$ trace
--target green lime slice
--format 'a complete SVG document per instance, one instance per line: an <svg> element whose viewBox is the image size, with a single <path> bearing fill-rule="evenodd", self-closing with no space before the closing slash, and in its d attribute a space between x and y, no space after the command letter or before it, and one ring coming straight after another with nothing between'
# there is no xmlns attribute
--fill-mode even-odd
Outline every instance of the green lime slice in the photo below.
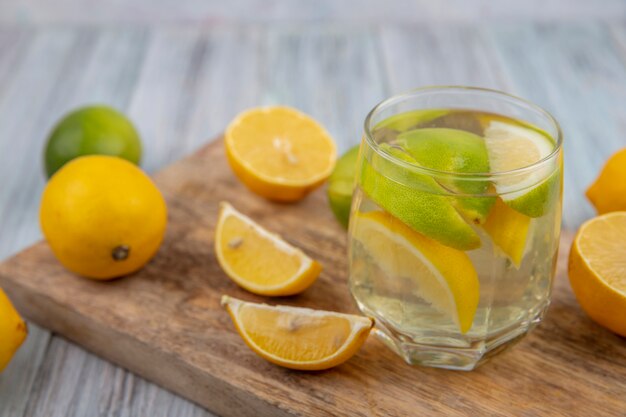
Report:
<svg viewBox="0 0 626 417"><path fill-rule="evenodd" d="M396 162L390 161L376 153L372 153L371 161L364 157L360 169L360 184L364 192L380 207L416 231L445 245L461 250L469 250L477 248L481 245L480 238L477 234L453 207L451 198L445 195L445 190L431 176L419 173L398 165ZM417 161L404 151L383 142L380 146L383 151L397 158L416 165Z"/></svg>
<svg viewBox="0 0 626 417"><path fill-rule="evenodd" d="M400 134L397 139L397 144L406 150L420 166L452 173L489 173L489 161L484 139L477 135L463 130L446 128L422 128ZM490 182L486 180L482 181L475 178L458 178L454 179L436 178L437 182L451 193L465 194L470 196L459 196L452 198L453 204L467 220L477 224L484 223L495 201L495 197L471 197L478 195L484 195L490 187Z"/></svg>
<svg viewBox="0 0 626 417"><path fill-rule="evenodd" d="M485 128L485 140L492 172L504 172L530 166L551 154L555 146L554 140L546 133L538 129L494 120ZM539 217L545 214L558 199L558 193L561 186L560 175L562 159L555 159L553 163L543 164L535 169L513 175L508 175L494 181L496 189L502 199L508 206L521 213L530 217Z"/></svg>

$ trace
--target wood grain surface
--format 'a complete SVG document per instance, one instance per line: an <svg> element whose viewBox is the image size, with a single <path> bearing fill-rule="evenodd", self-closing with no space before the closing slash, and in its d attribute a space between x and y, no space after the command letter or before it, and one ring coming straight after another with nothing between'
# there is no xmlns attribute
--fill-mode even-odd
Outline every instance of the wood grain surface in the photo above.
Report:
<svg viewBox="0 0 626 417"><path fill-rule="evenodd" d="M247 191L232 174L225 160L222 141L217 141L157 174L156 181L169 203L169 224L165 242L155 259L141 271L129 277L105 283L86 280L69 273L57 262L45 242L39 243L0 265L0 283L27 318L146 378L224 416L328 415L333 416L396 416L434 413L487 415L491 414L616 415L626 409L626 350L623 340L593 324L577 307L566 281L563 258L555 286L553 303L545 323L508 353L469 373L410 367L373 337L350 362L327 372L307 373L286 370L263 361L245 346L219 302L222 293L254 301L276 302L346 312L355 312L347 287L346 235L333 218L321 189L296 205L272 204ZM277 300L254 296L238 288L221 272L211 245L220 200L226 200L268 228L279 233L323 264L324 270L316 284L301 295Z"/></svg>
<svg viewBox="0 0 626 417"><path fill-rule="evenodd" d="M595 177L606 158L626 144L626 47L625 2L618 0L591 2L574 0L479 2L468 1L368 2L355 7L346 1L314 2L323 6L313 11L292 1L248 2L259 7L240 8L239 3L191 0L173 2L166 0L123 2L85 2L81 0L0 0L0 260L41 239L37 218L39 196L45 184L40 156L48 132L57 119L72 108L89 103L108 103L127 113L140 130L144 146L143 167L151 173L193 151L221 131L236 113L250 106L279 103L299 107L324 123L343 151L358 141L364 116L377 101L405 89L431 84L460 84L500 88L538 103L553 113L562 124L565 140L564 228L572 230L595 213L584 197L584 190ZM0 376L0 416L82 417L87 416L125 417L208 416L212 414L30 322L30 336L7 369Z"/></svg>

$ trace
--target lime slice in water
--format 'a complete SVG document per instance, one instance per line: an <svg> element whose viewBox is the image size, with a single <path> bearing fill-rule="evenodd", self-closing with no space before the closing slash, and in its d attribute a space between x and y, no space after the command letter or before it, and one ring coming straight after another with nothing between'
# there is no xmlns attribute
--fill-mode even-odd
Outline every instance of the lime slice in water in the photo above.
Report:
<svg viewBox="0 0 626 417"><path fill-rule="evenodd" d="M550 137L536 130L499 121L492 121L485 130L485 140L491 168L491 172L505 172L529 166L548 156L553 151L555 144ZM554 193L558 191L559 183L559 167L547 165L536 169L504 177L495 181L496 190L505 203L515 210L530 217L539 217L548 211L549 207L556 199Z"/></svg>
<svg viewBox="0 0 626 417"><path fill-rule="evenodd" d="M455 209L452 204L452 198L446 195L446 191L431 176L413 171L373 152L371 156L372 162L364 157L360 173L360 183L363 190L378 206L397 218L416 231L445 245L456 249L467 250L478 248L481 244L479 236ZM384 152L398 159L417 165L416 161L406 152L383 142L380 147Z"/></svg>
<svg viewBox="0 0 626 417"><path fill-rule="evenodd" d="M423 128L403 133L398 136L397 143L409 153L421 166L451 173L486 173L490 171L489 161L484 139L477 135L463 130L446 128ZM495 201L494 197L480 197L458 196L450 200L466 219L476 224L483 224L489 212ZM454 179L438 178L437 182L450 192L464 194L472 196L485 194L490 186L488 181L458 178Z"/></svg>

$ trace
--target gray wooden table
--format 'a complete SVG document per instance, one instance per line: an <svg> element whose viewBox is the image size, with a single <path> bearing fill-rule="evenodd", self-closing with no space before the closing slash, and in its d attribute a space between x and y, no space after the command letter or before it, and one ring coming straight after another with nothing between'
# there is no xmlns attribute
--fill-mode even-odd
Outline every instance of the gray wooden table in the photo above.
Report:
<svg viewBox="0 0 626 417"><path fill-rule="evenodd" d="M295 106L319 119L336 138L342 151L359 140L363 116L377 101L402 90L430 84L462 84L502 89L530 99L550 110L563 125L566 157L564 227L574 228L594 213L582 194L609 155L626 144L626 2L616 0L499 2L450 0L443 2L424 1L388 3L369 0L360 3L341 1L297 2L253 0L247 3L157 0L136 2L129 6L120 1L105 2L0 0L0 260L41 238L37 218L39 196L45 183L41 156L46 134L57 119L70 109L88 103L108 103L126 112L139 127L145 146L144 168L150 173L188 153L219 133L233 116L247 107L277 103ZM208 412L32 324L29 338L0 379L0 416L206 416Z"/></svg>

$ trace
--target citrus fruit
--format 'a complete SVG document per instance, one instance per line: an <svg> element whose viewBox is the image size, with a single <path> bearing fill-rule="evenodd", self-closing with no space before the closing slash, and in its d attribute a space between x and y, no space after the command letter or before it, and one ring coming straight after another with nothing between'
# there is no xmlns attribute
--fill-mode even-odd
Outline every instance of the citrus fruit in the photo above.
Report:
<svg viewBox="0 0 626 417"><path fill-rule="evenodd" d="M383 156L373 153L370 160L363 158L360 174L360 184L364 192L382 208L416 231L447 246L462 250L468 250L480 247L481 243L478 235L455 209L451 202L451 198L446 196L445 190L430 175L419 173L398 165L396 161L389 160ZM404 151L384 143L379 146L383 152L403 161L417 165L414 159Z"/></svg>
<svg viewBox="0 0 626 417"><path fill-rule="evenodd" d="M527 243L529 240L532 219L510 208L499 197L495 203L482 227L491 238L494 245L508 258L509 258L516 268L519 268L527 247Z"/></svg>
<svg viewBox="0 0 626 417"><path fill-rule="evenodd" d="M581 226L575 238L570 252L568 273L570 282L577 299L585 312L595 321L606 328L626 338L626 258L624 250L626 246L626 211L605 214L588 221Z"/></svg>
<svg viewBox="0 0 626 417"><path fill-rule="evenodd" d="M123 114L108 106L88 106L76 110L63 117L53 129L47 141L45 152L45 166L48 177L50 177L67 162L80 156L95 154L117 156L139 165L141 157L141 142L138 134L132 123Z"/></svg>
<svg viewBox="0 0 626 417"><path fill-rule="evenodd" d="M480 298L480 288L477 274L470 259L466 253L441 244L416 232L394 217L381 211L356 214L353 238L358 241L388 277L410 277L416 285L416 294L441 313L446 315L457 324L461 332L465 333L471 328Z"/></svg>
<svg viewBox="0 0 626 417"><path fill-rule="evenodd" d="M492 121L485 129L484 135L490 162L491 172L500 173L530 166L550 155L554 149L555 145L552 139L536 130L499 121ZM559 166L552 166L546 165L541 167L509 176L503 176L495 181L496 190L505 203L519 212L530 217L539 217L546 213L552 203L557 200L553 194L559 190L560 184Z"/></svg>
<svg viewBox="0 0 626 417"><path fill-rule="evenodd" d="M288 306L272 306L246 302L223 295L222 304L229 313L239 334L253 351L263 358L277 365L298 370L322 370L336 366L350 359L364 343L374 324L372 319L360 316Z"/></svg>
<svg viewBox="0 0 626 417"><path fill-rule="evenodd" d="M294 109L286 107L265 107L251 109L240 114L229 125L225 134L225 143L228 160L237 177L252 191L271 200L289 202L298 200L322 184L332 172L336 157L336 147L332 139L322 126L310 117Z"/></svg>
<svg viewBox="0 0 626 417"><path fill-rule="evenodd" d="M423 128L406 132L399 135L397 139L397 144L413 157L420 166L450 173L486 173L490 171L488 156L484 139L477 135L463 130L438 127L440 128ZM470 221L476 224L483 224L495 199L491 197L459 197L451 200L463 215ZM483 195L487 190L490 184L486 181L469 180L459 178L455 179L437 178L437 182L452 192L471 195Z"/></svg>
<svg viewBox="0 0 626 417"><path fill-rule="evenodd" d="M355 176L357 160L360 146L356 145L339 158L333 172L330 177L328 183L327 194L330 206L336 218L344 227L348 227Z"/></svg>
<svg viewBox="0 0 626 417"><path fill-rule="evenodd" d="M40 207L40 220L42 231L57 259L70 271L89 278L100 279L109 279L129 274L141 268L155 255L163 239L167 221L167 209L162 195L151 179L136 166L122 158L107 156L83 156L69 162L53 175L44 190Z"/></svg>
<svg viewBox="0 0 626 417"><path fill-rule="evenodd" d="M321 271L321 266L315 261L308 257L299 249L294 247L283 240L278 236L267 231L250 219L237 211L228 203L222 202L216 228L215 247L217 259L225 273L237 284L247 290L256 294L278 296L292 295L303 291L315 281Z"/></svg>
<svg viewBox="0 0 626 417"><path fill-rule="evenodd" d="M609 158L595 182L590 186L586 192L587 197L595 207L598 214L602 214L614 211L622 211L626 210L626 148L617 152Z"/></svg>
<svg viewBox="0 0 626 417"><path fill-rule="evenodd" d="M14 308L10 300L0 287L0 372L2 372L12 358L15 353L27 337L27 326Z"/></svg>

